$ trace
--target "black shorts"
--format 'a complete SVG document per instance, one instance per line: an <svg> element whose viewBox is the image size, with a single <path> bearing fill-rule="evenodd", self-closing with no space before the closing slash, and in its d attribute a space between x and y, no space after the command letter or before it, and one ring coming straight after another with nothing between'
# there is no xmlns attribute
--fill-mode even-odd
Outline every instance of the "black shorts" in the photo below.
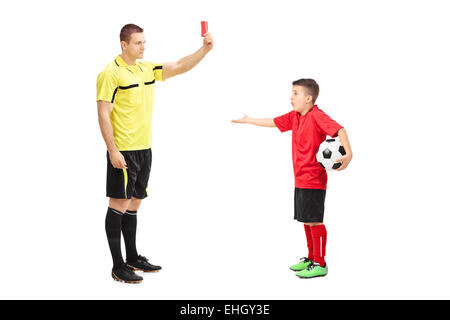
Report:
<svg viewBox="0 0 450 320"><path fill-rule="evenodd" d="M318 189L307 189L295 188L295 208L294 219L304 223L323 222L324 214L324 209L326 190Z"/></svg>
<svg viewBox="0 0 450 320"><path fill-rule="evenodd" d="M110 160L108 151L107 154L107 197L122 199L129 199L132 197L140 199L143 199L148 196L148 182L151 168L152 158L152 152L150 148L145 150L129 151L120 151L124 157L127 164L127 169L118 169L114 168Z"/></svg>

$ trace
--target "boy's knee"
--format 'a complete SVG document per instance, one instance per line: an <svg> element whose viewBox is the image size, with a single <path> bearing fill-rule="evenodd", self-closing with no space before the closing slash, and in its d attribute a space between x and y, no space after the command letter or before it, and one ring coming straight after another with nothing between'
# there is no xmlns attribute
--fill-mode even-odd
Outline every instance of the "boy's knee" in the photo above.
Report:
<svg viewBox="0 0 450 320"><path fill-rule="evenodd" d="M305 225L307 225L311 227L319 225L323 225L323 222L319 222L315 223L305 223Z"/></svg>

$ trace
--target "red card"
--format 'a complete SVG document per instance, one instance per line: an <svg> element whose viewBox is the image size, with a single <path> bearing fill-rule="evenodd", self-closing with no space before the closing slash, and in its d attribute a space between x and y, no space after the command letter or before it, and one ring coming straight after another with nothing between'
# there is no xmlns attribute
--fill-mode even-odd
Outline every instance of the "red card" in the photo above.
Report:
<svg viewBox="0 0 450 320"><path fill-rule="evenodd" d="M209 32L208 31L208 21L201 21L201 36L204 37L205 33Z"/></svg>

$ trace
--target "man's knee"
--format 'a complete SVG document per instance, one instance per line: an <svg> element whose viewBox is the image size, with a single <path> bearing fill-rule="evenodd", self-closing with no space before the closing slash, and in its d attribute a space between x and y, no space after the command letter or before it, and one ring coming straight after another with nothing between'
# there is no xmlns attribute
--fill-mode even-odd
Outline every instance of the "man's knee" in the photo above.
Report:
<svg viewBox="0 0 450 320"><path fill-rule="evenodd" d="M132 197L132 198L129 204L128 209L129 210L134 211L138 211L139 208L141 204L141 201L143 200L139 199Z"/></svg>
<svg viewBox="0 0 450 320"><path fill-rule="evenodd" d="M117 210L123 213L125 213L128 209L129 204L130 206L131 199L124 199L110 198L109 203L109 207L113 209Z"/></svg>

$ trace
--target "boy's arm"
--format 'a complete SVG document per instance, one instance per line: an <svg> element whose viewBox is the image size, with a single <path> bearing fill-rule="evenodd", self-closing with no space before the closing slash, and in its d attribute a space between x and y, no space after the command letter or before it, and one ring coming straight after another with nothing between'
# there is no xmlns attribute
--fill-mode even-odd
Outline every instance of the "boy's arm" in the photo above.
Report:
<svg viewBox="0 0 450 320"><path fill-rule="evenodd" d="M345 150L346 154L346 155L341 158L336 160L338 162L342 162L342 165L336 170L339 171L344 170L348 165L352 159L353 153L352 155L352 150L350 144L345 128L341 128L338 132L338 136L341 143Z"/></svg>
<svg viewBox="0 0 450 320"><path fill-rule="evenodd" d="M244 117L240 119L236 119L231 121L233 123L238 123L251 124L259 126L268 127L276 127L275 123L274 123L273 119L269 118L250 118L246 115L244 115Z"/></svg>

